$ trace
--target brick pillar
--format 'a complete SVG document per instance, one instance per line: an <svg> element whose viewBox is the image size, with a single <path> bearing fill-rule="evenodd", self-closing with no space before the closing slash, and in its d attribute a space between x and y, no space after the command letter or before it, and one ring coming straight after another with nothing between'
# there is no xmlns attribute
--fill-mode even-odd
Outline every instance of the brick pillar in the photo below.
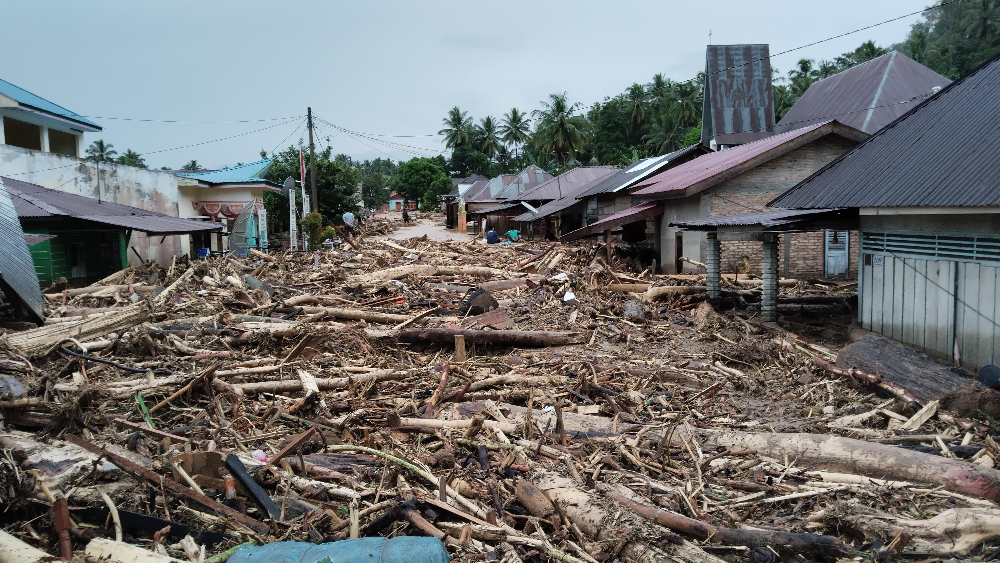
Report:
<svg viewBox="0 0 1000 563"><path fill-rule="evenodd" d="M707 267L707 291L710 299L717 299L721 296L720 285L721 271L720 273L721 250L721 246L716 232L707 232L707 239L708 244L706 265Z"/></svg>
<svg viewBox="0 0 1000 563"><path fill-rule="evenodd" d="M772 322L777 320L777 311L776 307L777 303L778 283L778 247L777 236L768 240L763 243L762 268L762 320L766 322Z"/></svg>

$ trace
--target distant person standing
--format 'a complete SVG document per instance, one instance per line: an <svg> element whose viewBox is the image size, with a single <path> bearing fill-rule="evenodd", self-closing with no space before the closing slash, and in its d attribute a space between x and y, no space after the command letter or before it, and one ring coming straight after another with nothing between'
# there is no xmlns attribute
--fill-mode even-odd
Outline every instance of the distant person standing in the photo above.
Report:
<svg viewBox="0 0 1000 563"><path fill-rule="evenodd" d="M402 216L404 223L408 224L410 221L410 217L406 209L405 208L402 212Z"/></svg>
<svg viewBox="0 0 1000 563"><path fill-rule="evenodd" d="M350 236L353 236L354 231L354 227L355 215L351 212L347 210L342 216L344 223L345 229L345 233Z"/></svg>

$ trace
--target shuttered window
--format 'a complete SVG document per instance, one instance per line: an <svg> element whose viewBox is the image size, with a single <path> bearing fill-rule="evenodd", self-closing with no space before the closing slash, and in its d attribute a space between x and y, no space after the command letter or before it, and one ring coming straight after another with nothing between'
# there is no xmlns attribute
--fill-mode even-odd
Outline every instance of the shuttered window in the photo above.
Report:
<svg viewBox="0 0 1000 563"><path fill-rule="evenodd" d="M864 231L862 235L862 244L864 253L888 254L894 256L905 256L962 261L973 261L983 263L1000 264L1000 238L986 236L926 233L901 233Z"/></svg>

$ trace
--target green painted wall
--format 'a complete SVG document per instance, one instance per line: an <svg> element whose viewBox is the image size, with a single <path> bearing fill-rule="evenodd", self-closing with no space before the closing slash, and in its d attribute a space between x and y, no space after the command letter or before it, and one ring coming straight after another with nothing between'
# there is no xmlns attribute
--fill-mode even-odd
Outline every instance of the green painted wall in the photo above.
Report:
<svg viewBox="0 0 1000 563"><path fill-rule="evenodd" d="M45 286L50 285L62 277L69 279L93 281L111 274L127 266L127 247L124 230L109 228L89 222L71 219L64 219L57 222L48 221L34 222L22 221L22 227L26 233L58 235L56 237L29 247L38 277L40 285ZM73 265L82 266L76 270L84 275L73 278Z"/></svg>

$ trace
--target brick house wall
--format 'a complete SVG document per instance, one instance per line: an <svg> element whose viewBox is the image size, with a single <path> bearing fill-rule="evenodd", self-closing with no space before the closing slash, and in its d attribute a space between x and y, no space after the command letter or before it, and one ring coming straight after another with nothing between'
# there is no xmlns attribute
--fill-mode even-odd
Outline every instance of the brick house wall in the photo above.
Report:
<svg viewBox="0 0 1000 563"><path fill-rule="evenodd" d="M704 262L707 254L707 244L703 233L688 231L682 233L670 226L670 222L713 216L720 216L763 211L767 210L766 204L855 146L855 142L836 135L828 135L771 160L695 195L677 200L667 200L661 228L661 259L665 273L675 273L676 239L683 236L684 255ZM825 268L824 232L786 234L780 237L779 254L779 271L781 276L798 278L823 277ZM749 241L722 241L721 263L722 273L761 273L762 243ZM851 232L849 246L849 276L857 271L858 240L857 233ZM705 271L690 265L682 265L682 271L692 273Z"/></svg>

